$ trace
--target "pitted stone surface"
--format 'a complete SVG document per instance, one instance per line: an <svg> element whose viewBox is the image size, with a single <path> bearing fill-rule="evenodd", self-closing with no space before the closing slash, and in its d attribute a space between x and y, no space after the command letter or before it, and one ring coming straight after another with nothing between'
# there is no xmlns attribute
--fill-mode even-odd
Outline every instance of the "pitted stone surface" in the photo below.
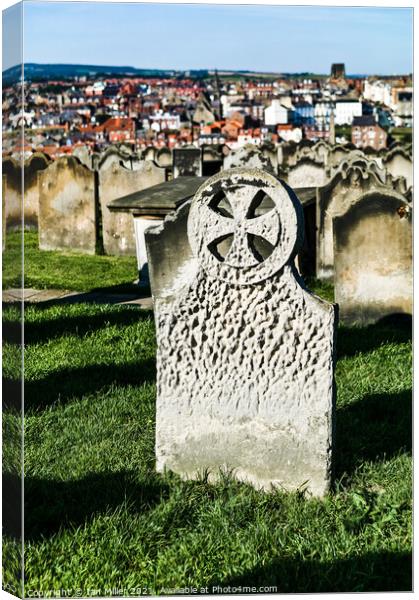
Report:
<svg viewBox="0 0 419 600"><path fill-rule="evenodd" d="M158 346L158 387L156 449L158 470L168 468L190 479L207 469L214 480L222 469L231 471L239 479L268 490L274 485L294 490L305 484L314 495L324 495L331 483L334 402L333 357L335 317L334 307L309 293L296 278L293 259L301 241L301 207L292 191L273 176L260 170L233 169L219 174L207 181L196 193L189 214L188 233L196 263L183 287L172 296L154 296ZM266 259L254 259L244 238L248 233L266 238L274 248ZM223 261L216 258L210 251L213 236L223 236L227 230L233 232L233 242ZM273 208L261 215L247 219L254 197L262 191L272 200ZM225 194L233 213L228 225L210 207L217 206L220 190ZM260 225L244 223L260 219ZM164 245L164 226L160 234Z"/></svg>

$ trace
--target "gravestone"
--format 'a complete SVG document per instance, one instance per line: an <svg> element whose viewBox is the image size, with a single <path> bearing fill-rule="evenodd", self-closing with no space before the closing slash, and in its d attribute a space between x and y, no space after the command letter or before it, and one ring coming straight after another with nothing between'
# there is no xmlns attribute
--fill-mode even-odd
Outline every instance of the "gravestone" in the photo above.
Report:
<svg viewBox="0 0 419 600"><path fill-rule="evenodd" d="M231 471L236 478L266 490L279 486L293 491L304 485L314 495L323 496L329 488L331 481L334 407L334 334L336 322L335 307L308 292L296 274L294 260L303 236L302 208L295 194L271 174L255 169L238 168L217 174L202 185L191 202L187 225L190 250L185 249L184 271L170 282L162 277L157 286L150 272L156 319L158 350L158 383L156 445L158 471L169 469L186 478L193 478L207 470L210 480L216 480L222 470ZM149 262L157 264L156 255L162 246L176 238L176 218L185 221L187 209L185 204L175 215L169 216L157 230L150 229L146 235ZM267 212L259 210L263 203Z"/></svg>
<svg viewBox="0 0 419 600"><path fill-rule="evenodd" d="M263 154L259 148L251 144L246 144L238 149L230 152L224 159L223 169L225 170L242 167L262 169L273 173L275 170L269 158Z"/></svg>
<svg viewBox="0 0 419 600"><path fill-rule="evenodd" d="M38 230L39 196L38 174L45 170L51 162L51 159L46 155L37 151L25 162L24 171L24 217L25 229Z"/></svg>
<svg viewBox="0 0 419 600"><path fill-rule="evenodd" d="M155 161L157 149L152 146L148 146L150 147L146 147L142 152L142 156L143 160L146 160Z"/></svg>
<svg viewBox="0 0 419 600"><path fill-rule="evenodd" d="M159 167L167 168L172 166L172 153L170 149L166 147L161 147L163 148L158 149L156 155L155 161Z"/></svg>
<svg viewBox="0 0 419 600"><path fill-rule="evenodd" d="M103 244L105 253L111 255L123 255L136 256L136 245L133 216L125 211L112 211L108 208L108 204L115 199L153 186L165 181L165 170L158 167L151 161L141 161L141 168L132 170L128 169L121 165L114 163L105 168L99 169L99 198L101 207Z"/></svg>
<svg viewBox="0 0 419 600"><path fill-rule="evenodd" d="M316 189L316 275L318 279L332 280L334 275L333 223L333 218L343 213L363 195L375 193L385 195L395 194L401 200L406 192L405 180L401 178L395 179L388 174L384 183L375 170L367 169L366 171L362 165L349 163L348 167L337 171L334 177L324 186Z"/></svg>
<svg viewBox="0 0 419 600"><path fill-rule="evenodd" d="M100 154L94 156L92 162L94 170L107 169L113 164L123 165L125 168L130 169L132 168L132 164L131 155L127 153L121 152L118 147L113 146L109 146L105 151Z"/></svg>
<svg viewBox="0 0 419 600"><path fill-rule="evenodd" d="M202 153L200 148L175 148L173 151L173 179L182 176L202 176Z"/></svg>
<svg viewBox="0 0 419 600"><path fill-rule="evenodd" d="M388 152L382 159L383 168L394 177L404 177L406 181L407 189L413 185L413 163L407 151L400 147L396 147Z"/></svg>
<svg viewBox="0 0 419 600"><path fill-rule="evenodd" d="M2 175L6 178L4 183L5 203L5 208L6 226L7 230L14 230L21 229L22 225L22 191L23 187L22 166L20 162L11 157L6 157L2 163Z"/></svg>
<svg viewBox="0 0 419 600"><path fill-rule="evenodd" d="M369 324L389 315L402 314L412 314L412 297L413 291L412 268L412 225L410 204L390 189L386 192L364 194L348 206L347 210L333 219L335 287L335 298L339 305L340 316L345 323Z"/></svg>
<svg viewBox="0 0 419 600"><path fill-rule="evenodd" d="M43 171L39 175L39 246L41 250L70 250L87 254L95 254L98 235L98 226L95 183L95 173L80 163L78 159L72 156L65 156L58 159L52 163Z"/></svg>
<svg viewBox="0 0 419 600"><path fill-rule="evenodd" d="M74 148L72 155L79 159L81 163L90 168L93 166L92 155L88 146L86 145L79 145Z"/></svg>
<svg viewBox="0 0 419 600"><path fill-rule="evenodd" d="M286 175L286 179L289 185L293 188L316 187L322 186L327 182L326 169L323 163L321 163L307 157L308 158L303 158L294 166L290 167Z"/></svg>

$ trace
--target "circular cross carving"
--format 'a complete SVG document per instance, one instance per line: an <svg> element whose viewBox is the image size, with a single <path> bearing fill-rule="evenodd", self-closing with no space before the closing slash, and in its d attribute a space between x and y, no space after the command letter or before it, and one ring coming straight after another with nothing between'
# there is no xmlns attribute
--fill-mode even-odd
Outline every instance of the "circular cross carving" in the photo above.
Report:
<svg viewBox="0 0 419 600"><path fill-rule="evenodd" d="M197 192L191 204L188 221L188 237L194 254L206 270L214 277L240 285L256 283L268 278L281 269L292 256L295 251L298 239L298 217L299 205L295 198L280 181L268 173L257 169L238 168L221 172L208 180Z"/></svg>

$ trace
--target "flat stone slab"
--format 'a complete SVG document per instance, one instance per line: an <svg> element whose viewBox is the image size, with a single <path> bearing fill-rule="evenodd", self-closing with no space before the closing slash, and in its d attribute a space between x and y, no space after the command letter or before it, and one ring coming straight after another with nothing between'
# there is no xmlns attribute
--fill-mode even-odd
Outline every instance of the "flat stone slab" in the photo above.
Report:
<svg viewBox="0 0 419 600"><path fill-rule="evenodd" d="M114 200L107 205L110 210L127 211L139 215L165 215L176 209L187 200L193 197L198 188L206 181L207 177L184 176L174 179L122 197Z"/></svg>

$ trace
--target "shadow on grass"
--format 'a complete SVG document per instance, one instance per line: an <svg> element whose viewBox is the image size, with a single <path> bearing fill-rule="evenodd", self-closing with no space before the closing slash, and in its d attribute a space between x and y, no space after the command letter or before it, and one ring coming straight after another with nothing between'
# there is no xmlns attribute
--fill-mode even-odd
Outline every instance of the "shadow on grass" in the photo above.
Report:
<svg viewBox="0 0 419 600"><path fill-rule="evenodd" d="M25 382L25 411L38 410L43 409L56 403L62 406L69 400L96 393L113 385L122 387L130 385L137 386L147 382L155 382L156 376L156 369L155 358L149 358L137 362L118 365L99 364L78 368L68 368L55 371L40 380Z"/></svg>
<svg viewBox="0 0 419 600"><path fill-rule="evenodd" d="M17 415L22 413L22 381L17 379L11 379L4 377L2 379L2 408L3 412L13 413Z"/></svg>
<svg viewBox="0 0 419 600"><path fill-rule="evenodd" d="M22 536L22 480L19 474L15 474L4 472L2 474L2 512L3 534L9 536L15 540L21 540Z"/></svg>
<svg viewBox="0 0 419 600"><path fill-rule="evenodd" d="M130 325L142 321L153 319L153 311L134 306L127 308L122 308L117 311L113 310L107 311L92 315L72 315L49 319L38 322L30 322L26 321L24 325L24 344L39 343L65 335L75 335L82 336L106 327L118 325L123 326ZM3 322L3 341L13 344L21 344L21 324L16 321ZM36 309L46 309L45 303L40 303L36 305Z"/></svg>
<svg viewBox="0 0 419 600"><path fill-rule="evenodd" d="M2 335L3 343L8 343L16 345L22 344L22 323L19 319L19 321L2 321ZM7 303L3 303L3 310L9 306L11 306L14 304Z"/></svg>
<svg viewBox="0 0 419 600"><path fill-rule="evenodd" d="M391 457L403 452L411 452L412 446L412 390L408 390L397 393L379 394L366 395L362 400L338 409L336 415L336 452L335 476L338 480L344 473L350 474L362 461L373 461Z"/></svg>
<svg viewBox="0 0 419 600"><path fill-rule="evenodd" d="M209 586L209 593L221 593L213 590L214 586L236 588L258 588L272 586L276 587L271 593L357 592L378 591L412 591L412 555L408 552L370 552L345 559L327 562L305 559L298 557L277 559L268 564L249 571L241 575L225 579L221 581L213 581ZM251 591L241 589L234 592L225 590L225 593L251 593Z"/></svg>
<svg viewBox="0 0 419 600"><path fill-rule="evenodd" d="M118 325L122 327L143 321L148 320L153 317L152 311L148 311L135 307L130 308L125 308L118 311L109 311L94 315L76 315L65 316L55 319L45 320L37 323L29 322L25 323L24 334L25 344L38 343L42 342L65 335L76 335L81 337L88 333L92 333L103 328Z"/></svg>
<svg viewBox="0 0 419 600"><path fill-rule="evenodd" d="M337 334L337 358L341 358L354 356L356 354L369 352L387 343L405 343L411 340L412 336L412 318L408 315L395 315L393 316L384 318L375 324L364 327L349 327L343 326L339 327Z"/></svg>
<svg viewBox="0 0 419 600"><path fill-rule="evenodd" d="M80 479L61 481L37 478L30 476L25 477L25 539L30 540L38 539L42 536L51 536L61 528L81 525L96 514L114 510L120 506L128 506L130 512L140 513L148 511L169 495L169 486L157 478L140 481L133 473L125 471L113 473L92 473ZM15 526L13 531L6 523L6 533L14 538L20 532L19 523L12 520L7 522ZM17 487L10 480L10 487Z"/></svg>

